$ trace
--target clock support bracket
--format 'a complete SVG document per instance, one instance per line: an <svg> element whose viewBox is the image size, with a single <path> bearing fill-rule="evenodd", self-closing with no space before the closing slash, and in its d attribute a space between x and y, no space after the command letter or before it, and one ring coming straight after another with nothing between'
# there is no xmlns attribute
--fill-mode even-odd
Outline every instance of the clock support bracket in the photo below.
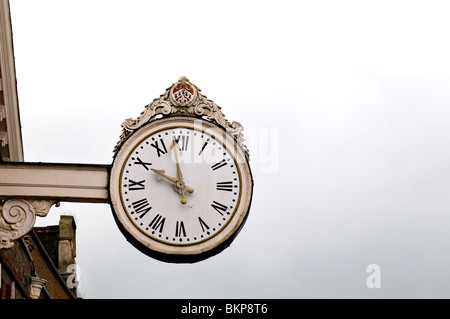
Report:
<svg viewBox="0 0 450 319"><path fill-rule="evenodd" d="M94 203L109 203L108 182L110 165L70 164L32 163L21 162L19 163L0 163L0 249L13 247L13 241L28 233L34 225L36 216L45 217L53 205L59 205L60 201Z"/></svg>
<svg viewBox="0 0 450 319"><path fill-rule="evenodd" d="M28 233L34 225L36 216L45 217L53 205L59 205L60 201L91 203L111 203L109 192L109 179L112 165L69 164L47 163L8 162L0 164L0 249L13 247L13 241ZM122 125L122 133L114 151L115 156L123 143L139 128L151 122L162 118L174 116L186 116L203 119L219 125L234 139L244 152L245 156L249 161L249 153L244 141L242 132L243 128L239 122L234 121L230 123L225 117L220 107L201 93L199 88L194 85L185 76L181 78L156 99L146 106L144 110L137 119L126 119Z"/></svg>

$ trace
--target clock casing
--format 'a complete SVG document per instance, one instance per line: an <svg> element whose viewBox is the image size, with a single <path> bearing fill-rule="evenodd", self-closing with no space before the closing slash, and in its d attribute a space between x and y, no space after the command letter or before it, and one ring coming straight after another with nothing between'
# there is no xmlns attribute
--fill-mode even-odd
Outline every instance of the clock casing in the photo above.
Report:
<svg viewBox="0 0 450 319"><path fill-rule="evenodd" d="M241 146L227 130L215 123L197 117L187 116L173 116L152 121L133 132L120 146L115 156L111 169L109 185L111 205L116 222L128 241L144 253L161 261L181 263L190 263L200 261L217 254L230 245L243 226L248 216L253 192L253 181L247 156Z"/></svg>

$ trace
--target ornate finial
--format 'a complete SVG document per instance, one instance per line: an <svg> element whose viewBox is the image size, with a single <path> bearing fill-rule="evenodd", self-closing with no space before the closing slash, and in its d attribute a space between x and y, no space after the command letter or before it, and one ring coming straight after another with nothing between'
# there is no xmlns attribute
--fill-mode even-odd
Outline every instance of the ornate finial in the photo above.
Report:
<svg viewBox="0 0 450 319"><path fill-rule="evenodd" d="M176 115L184 115L197 117L205 119L215 123L223 127L228 133L232 135L245 152L247 159L249 158L248 150L244 143L242 132L243 128L241 124L235 121L229 123L222 112L220 107L200 93L201 90L189 81L188 77L182 76L177 82L173 84L159 97L146 106L144 110L137 119L126 119L122 125L123 130L119 141L114 149L114 155L118 152L119 148L132 133L144 125L155 120L157 115L161 115L165 117Z"/></svg>

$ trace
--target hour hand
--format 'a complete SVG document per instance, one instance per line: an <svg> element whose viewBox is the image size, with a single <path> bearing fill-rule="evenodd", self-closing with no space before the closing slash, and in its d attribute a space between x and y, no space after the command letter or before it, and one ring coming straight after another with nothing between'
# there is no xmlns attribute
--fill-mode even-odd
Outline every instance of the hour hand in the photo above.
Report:
<svg viewBox="0 0 450 319"><path fill-rule="evenodd" d="M173 184L174 188L175 191L181 195L181 203L186 205L187 201L187 200L185 196L185 191L188 191L189 193L193 193L194 189L184 184L184 181L178 179L173 177L171 177L165 174L165 170L159 170L151 168L151 170L157 174L158 174L157 178L159 180L163 179L160 177L163 177Z"/></svg>
<svg viewBox="0 0 450 319"><path fill-rule="evenodd" d="M159 179L157 180L161 180L161 179L160 175L172 183L176 185L178 182L177 178L171 177L165 174L165 170L159 170L152 168L151 169L152 171L159 175L157 178Z"/></svg>

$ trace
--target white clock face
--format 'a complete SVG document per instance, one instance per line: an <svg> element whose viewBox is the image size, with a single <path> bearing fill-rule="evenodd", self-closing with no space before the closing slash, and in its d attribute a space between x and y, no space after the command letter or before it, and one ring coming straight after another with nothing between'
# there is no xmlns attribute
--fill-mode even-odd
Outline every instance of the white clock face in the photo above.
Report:
<svg viewBox="0 0 450 319"><path fill-rule="evenodd" d="M161 128L143 136L128 153L121 168L119 192L123 208L127 216L137 229L148 237L164 244L180 246L186 246L200 243L219 234L233 217L239 204L242 190L241 174L232 150L228 149L222 138L217 138L213 133L187 125L177 125Z"/></svg>

